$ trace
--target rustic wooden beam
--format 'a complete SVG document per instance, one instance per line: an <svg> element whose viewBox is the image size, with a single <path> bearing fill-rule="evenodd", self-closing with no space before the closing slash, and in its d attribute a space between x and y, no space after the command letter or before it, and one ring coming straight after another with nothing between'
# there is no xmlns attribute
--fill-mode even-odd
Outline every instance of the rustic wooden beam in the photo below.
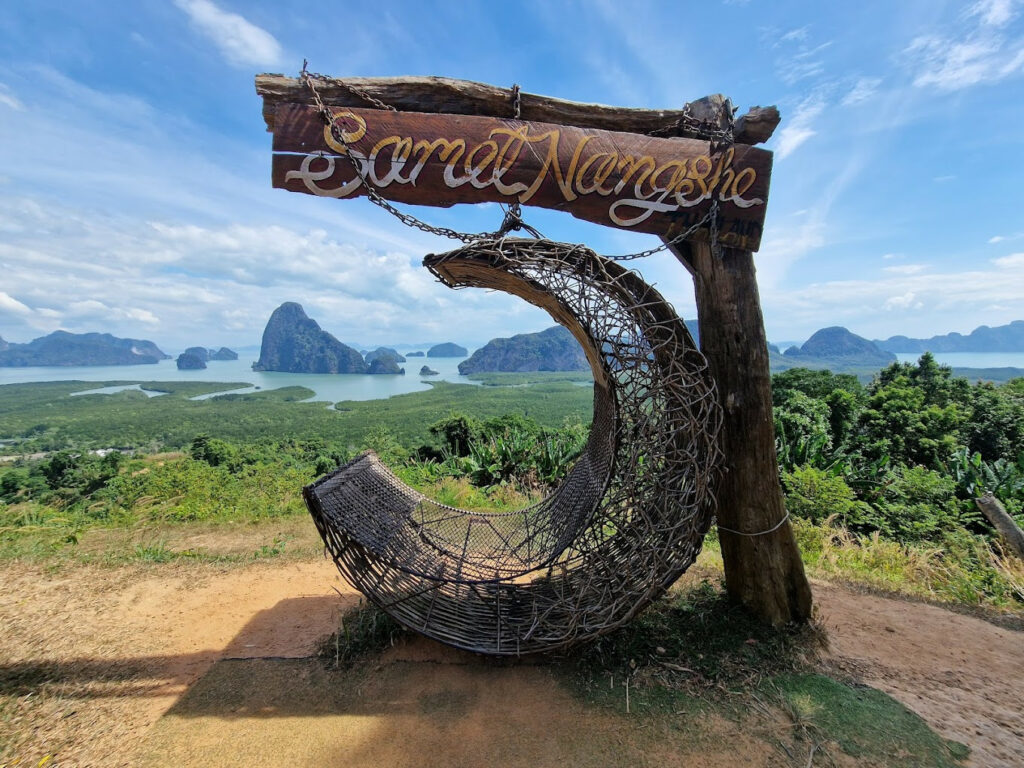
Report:
<svg viewBox="0 0 1024 768"><path fill-rule="evenodd" d="M999 533L1009 550L1019 558L1024 560L1024 533L1000 502L991 492L987 492L981 497L975 499L977 505L986 518Z"/></svg>
<svg viewBox="0 0 1024 768"><path fill-rule="evenodd" d="M513 115L511 90L471 81L438 77L392 77L388 78L346 78L344 82L371 96L400 110L413 112L508 117ZM670 127L685 114L682 110L651 110L582 103L521 92L521 118L525 120L641 134ZM256 91L263 99L263 115L269 132L274 132L276 108L282 103L313 104L308 88L297 79L275 74L256 75ZM780 120L777 107L755 107L735 121L736 143L752 145L768 141ZM317 88L328 106L371 107L370 103L334 82L325 79ZM690 103L701 118L711 110L702 107L721 104L728 100L717 94ZM698 138L692 131L677 128L664 135Z"/></svg>
<svg viewBox="0 0 1024 768"><path fill-rule="evenodd" d="M723 247L719 258L707 243L695 242L669 248L694 276L698 314L700 345L715 380L724 415L721 437L726 469L718 490L719 533L728 595L774 625L805 621L811 616L812 596L792 527L788 524L778 470L773 421L768 350L751 251Z"/></svg>
<svg viewBox="0 0 1024 768"><path fill-rule="evenodd" d="M294 192L344 199L366 191L348 158L339 157L350 149L376 193L391 201L445 207L458 203L513 202L563 211L587 221L657 235L677 232L696 225L710 212L713 198L719 200L718 241L725 245L756 251L760 246L771 172L772 152L738 143L712 153L709 142L679 137L666 138L504 118L335 107L337 129L350 137L349 147L338 143L312 106L289 103L278 106L274 125L272 185Z"/></svg>

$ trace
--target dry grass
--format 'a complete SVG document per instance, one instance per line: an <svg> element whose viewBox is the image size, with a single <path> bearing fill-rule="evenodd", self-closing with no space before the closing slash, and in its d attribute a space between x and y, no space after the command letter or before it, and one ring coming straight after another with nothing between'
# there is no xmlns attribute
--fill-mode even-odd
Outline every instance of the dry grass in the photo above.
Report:
<svg viewBox="0 0 1024 768"><path fill-rule="evenodd" d="M794 519L794 528L805 562L811 571L829 577L835 577L885 590L940 601L1012 611L1024 611L1024 562L1009 556L996 544L991 545L977 538L966 537L950 540L946 546L908 545L880 537L877 533L861 537L828 521L820 525Z"/></svg>

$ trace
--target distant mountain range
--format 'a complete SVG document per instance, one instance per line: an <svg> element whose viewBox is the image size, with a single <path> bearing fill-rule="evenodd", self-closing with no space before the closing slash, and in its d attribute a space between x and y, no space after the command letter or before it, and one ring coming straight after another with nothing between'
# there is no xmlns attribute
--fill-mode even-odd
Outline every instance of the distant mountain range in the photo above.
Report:
<svg viewBox="0 0 1024 768"><path fill-rule="evenodd" d="M589 364L581 346L567 328L558 325L537 333L521 334L506 338L494 338L458 366L460 374L483 372L517 372L589 370Z"/></svg>
<svg viewBox="0 0 1024 768"><path fill-rule="evenodd" d="M883 367L897 360L896 354L880 349L874 342L857 335L842 327L836 326L818 330L801 347L791 347L784 352L783 358L799 363L802 359L819 363L841 363L845 366L872 367Z"/></svg>
<svg viewBox="0 0 1024 768"><path fill-rule="evenodd" d="M928 351L935 353L969 352L974 353L997 352L1024 352L1024 321L1019 320L998 327L980 326L966 336L959 333L952 333L934 336L929 339L916 339L903 336L893 336L886 340L874 342L882 349L893 352L920 353Z"/></svg>
<svg viewBox="0 0 1024 768"><path fill-rule="evenodd" d="M895 352L919 354L928 351L935 353L965 352L1011 353L1024 352L1024 320L996 327L980 326L969 334L952 333L921 339L899 335L874 342L837 326L819 330L803 344L791 347L782 355L774 345L768 345L773 371L802 366L864 371L880 368L896 360ZM264 332L259 359L253 366L254 370L282 371L300 373L404 373L398 364L406 360L394 348L380 347L363 355L341 342L306 315L300 304L285 302L273 312ZM75 333L57 331L26 343L13 343L0 338L0 367L122 365L153 364L169 357L151 341L116 337L108 333ZM461 373L500 371L566 371L585 370L589 367L581 349L566 328L556 326L540 332L493 339L458 366ZM208 360L237 360L237 353L225 347L216 350L192 346L179 357L179 368L203 368ZM469 352L459 344L448 342L431 346L425 357L465 357ZM686 325L699 346L698 321L686 320ZM424 356L422 350L405 355Z"/></svg>
<svg viewBox="0 0 1024 768"><path fill-rule="evenodd" d="M57 366L85 366L153 364L170 357L162 351L151 341L117 337L106 333L89 333L77 334L64 331L56 331L23 344L4 342L0 343L0 367Z"/></svg>

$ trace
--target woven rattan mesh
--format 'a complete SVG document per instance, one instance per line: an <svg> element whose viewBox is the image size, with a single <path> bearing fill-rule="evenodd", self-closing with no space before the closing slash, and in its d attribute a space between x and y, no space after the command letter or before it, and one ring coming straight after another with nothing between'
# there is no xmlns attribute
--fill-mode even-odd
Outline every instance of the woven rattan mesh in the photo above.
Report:
<svg viewBox="0 0 1024 768"><path fill-rule="evenodd" d="M545 309L580 340L594 373L595 408L590 440L560 488L540 503L519 511L493 515L466 512L432 502L400 482L371 452L363 455L305 489L306 501L329 550L345 578L400 622L442 642L489 654L516 654L560 648L618 627L661 593L694 561L711 520L720 455L717 438L722 417L705 362L675 311L637 275L583 247L542 240L504 238L473 243L450 253L427 257L424 264L450 287L485 287L515 294Z"/></svg>

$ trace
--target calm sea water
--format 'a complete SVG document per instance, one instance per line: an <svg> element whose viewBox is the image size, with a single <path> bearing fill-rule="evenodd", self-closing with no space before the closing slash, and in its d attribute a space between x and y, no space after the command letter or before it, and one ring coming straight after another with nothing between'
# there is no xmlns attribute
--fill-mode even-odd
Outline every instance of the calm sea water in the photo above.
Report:
<svg viewBox="0 0 1024 768"><path fill-rule="evenodd" d="M1024 368L1024 353L1000 353L933 353L937 363L954 367L986 368L1000 368L1005 367ZM920 358L920 353L896 353L898 359L902 362L915 362Z"/></svg>
<svg viewBox="0 0 1024 768"><path fill-rule="evenodd" d="M209 362L207 370L193 371L178 370L172 358L153 365L119 366L0 368L0 384L77 380L90 382L117 381L136 382L165 381L239 382L249 384L245 389L225 388L225 392L248 392L294 386L306 387L316 393L309 400L329 402L382 399L397 395L430 389L428 381L443 381L476 384L458 373L457 366L464 358L408 358L404 365L407 375L299 374L251 371L254 355L242 355L238 361ZM1024 353L939 353L934 355L939 363L956 367L989 368L1012 367L1024 369ZM438 376L420 377L417 371L425 364L439 372ZM896 353L901 362L915 362L920 356L914 353ZM117 391L126 387L115 387L99 391Z"/></svg>
<svg viewBox="0 0 1024 768"><path fill-rule="evenodd" d="M233 382L248 383L250 387L240 390L226 388L226 391L242 392L273 389L291 386L303 386L316 392L310 400L330 402L381 399L397 395L429 389L428 381L444 381L473 384L467 377L458 375L457 365L466 358L407 358L407 362L399 365L407 370L406 375L308 374L297 374L251 371L251 365L257 356L241 355L238 361L211 361L206 370L190 371L178 370L173 359L150 365L112 366L0 368L0 384L77 380L84 381L123 381L134 382L167 381ZM424 364L439 372L438 376L420 377L418 372Z"/></svg>

